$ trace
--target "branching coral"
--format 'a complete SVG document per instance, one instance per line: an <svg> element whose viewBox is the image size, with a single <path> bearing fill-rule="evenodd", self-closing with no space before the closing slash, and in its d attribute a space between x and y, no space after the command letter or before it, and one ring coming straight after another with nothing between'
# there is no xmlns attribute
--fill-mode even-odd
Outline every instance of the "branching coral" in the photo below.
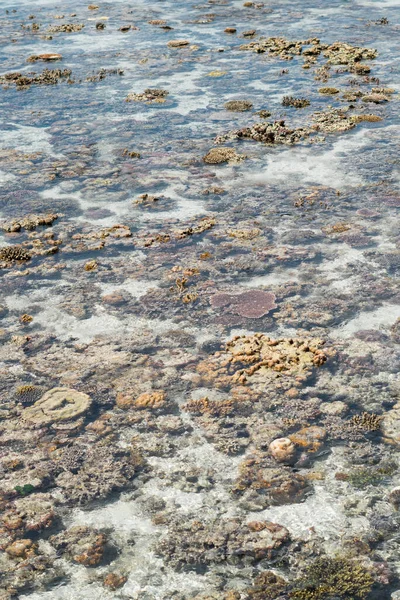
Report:
<svg viewBox="0 0 400 600"><path fill-rule="evenodd" d="M343 558L335 558L323 557L315 560L306 570L303 577L297 580L294 584L294 589L290 592L289 597L293 600L328 600L332 598L340 598L344 600L359 600L367 598L374 582L373 578L368 569L358 562Z"/></svg>
<svg viewBox="0 0 400 600"><path fill-rule="evenodd" d="M31 259L31 254L21 246L15 245L13 246L7 246L0 249L0 260L9 262L16 261L27 261Z"/></svg>

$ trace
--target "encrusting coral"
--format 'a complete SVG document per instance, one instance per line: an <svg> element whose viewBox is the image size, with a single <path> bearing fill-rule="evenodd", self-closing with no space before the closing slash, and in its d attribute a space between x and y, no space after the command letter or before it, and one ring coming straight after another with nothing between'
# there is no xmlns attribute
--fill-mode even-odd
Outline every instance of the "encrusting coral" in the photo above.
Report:
<svg viewBox="0 0 400 600"><path fill-rule="evenodd" d="M233 366L237 364L251 365L247 368L237 370L233 379L242 381L248 379L257 372L265 373L269 371L286 374L299 374L325 364L328 355L322 350L323 341L319 339L311 340L289 339L273 339L260 333L252 336L237 336L227 343L226 348L229 363Z"/></svg>
<svg viewBox="0 0 400 600"><path fill-rule="evenodd" d="M238 294L218 293L212 296L211 301L211 305L216 308L224 308L225 311L240 315L249 318L259 318L268 313L276 307L275 300L275 296L273 293L260 290L250 290Z"/></svg>

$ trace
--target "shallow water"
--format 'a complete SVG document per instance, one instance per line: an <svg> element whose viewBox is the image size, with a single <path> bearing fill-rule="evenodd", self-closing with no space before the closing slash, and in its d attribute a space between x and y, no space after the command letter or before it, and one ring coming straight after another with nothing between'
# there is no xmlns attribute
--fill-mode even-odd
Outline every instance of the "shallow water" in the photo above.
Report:
<svg viewBox="0 0 400 600"><path fill-rule="evenodd" d="M1 73L40 74L45 68L72 70L55 84L16 85L1 78L0 195L1 438L0 541L4 598L49 599L226 600L336 598L399 599L400 418L398 373L400 352L398 99L400 6L393 0L293 1L245 3L241 0L101 2L92 10L80 3L43 0L13 4L1 0ZM89 395L89 408L66 419L55 413L32 420L31 407L52 388L66 388ZM283 121L291 130L308 130L296 143L262 143L242 136L217 144L216 137L261 123ZM331 64L324 81L320 70L330 59L324 54L336 41L377 51L376 57L355 62L371 67L370 73L351 73L353 63ZM301 53L290 56L240 49L264 36L303 42ZM319 556L339 570L334 588L325 591L313 576ZM232 147L241 158L215 165L203 160L210 148ZM349 124L347 130L315 128L316 112ZM53 225L15 225L25 216L54 214ZM273 454L271 442L284 437L291 450L284 461ZM225 102L248 99L253 107L240 113L225 109ZM147 88L167 91L161 102L139 99ZM8 245L26 250L29 260L5 259ZM62 60L26 62L29 56L59 52ZM281 104L285 95L310 101L303 109ZM74 33L48 31L66 23L85 25ZM266 571L279 579L267 585L258 577ZM354 586L337 583L347 568ZM321 50L314 58L303 53L314 44ZM178 49L167 45L172 39L189 41ZM318 91L326 86L339 91L329 96ZM80 395L60 406L78 406ZM372 92L381 96L378 102L367 101Z"/></svg>

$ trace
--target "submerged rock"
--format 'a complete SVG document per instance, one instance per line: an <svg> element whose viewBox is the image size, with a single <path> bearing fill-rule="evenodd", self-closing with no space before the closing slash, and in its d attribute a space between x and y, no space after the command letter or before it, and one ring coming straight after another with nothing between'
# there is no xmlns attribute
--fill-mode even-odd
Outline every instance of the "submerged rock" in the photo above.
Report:
<svg viewBox="0 0 400 600"><path fill-rule="evenodd" d="M39 60L48 61L62 60L62 55L57 53L48 53L46 54L32 55L26 60L29 62L35 62Z"/></svg>
<svg viewBox="0 0 400 600"><path fill-rule="evenodd" d="M102 561L107 540L106 536L95 529L84 526L74 526L68 530L50 538L50 542L60 554L65 555L72 561L88 567L97 565Z"/></svg>
<svg viewBox="0 0 400 600"><path fill-rule="evenodd" d="M180 48L189 45L189 41L185 40L171 40L166 44L171 48Z"/></svg>
<svg viewBox="0 0 400 600"><path fill-rule="evenodd" d="M393 408L383 415L383 417L380 423L382 431L383 436L393 443L400 444L400 403L397 403Z"/></svg>
<svg viewBox="0 0 400 600"><path fill-rule="evenodd" d="M165 90L148 88L149 89L145 89L143 93L129 93L126 99L126 102L130 102L134 101L138 102L155 103L164 103L167 96L168 96L169 92Z"/></svg>
<svg viewBox="0 0 400 600"><path fill-rule="evenodd" d="M169 534L163 538L157 546L157 551L175 569L187 568L197 570L214 564L225 563L238 566L254 564L262 560L271 560L279 556L285 545L289 540L289 533L287 529L280 525L266 521L261 521L257 523L243 523L238 519L224 519L209 523L198 521L178 519L169 525Z"/></svg>
<svg viewBox="0 0 400 600"><path fill-rule="evenodd" d="M233 100L226 102L224 105L225 110L227 110L235 112L244 112L250 110L253 106L252 102L245 100Z"/></svg>

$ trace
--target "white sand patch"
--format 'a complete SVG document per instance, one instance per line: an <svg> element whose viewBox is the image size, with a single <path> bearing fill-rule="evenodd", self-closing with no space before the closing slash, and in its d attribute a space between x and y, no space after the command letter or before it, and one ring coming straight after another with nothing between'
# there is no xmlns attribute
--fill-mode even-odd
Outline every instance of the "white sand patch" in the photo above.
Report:
<svg viewBox="0 0 400 600"><path fill-rule="evenodd" d="M14 181L18 179L16 176L11 173L9 173L0 170L0 186L6 185L8 183Z"/></svg>
<svg viewBox="0 0 400 600"><path fill-rule="evenodd" d="M345 136L336 140L331 148L325 151L323 146L304 147L298 146L276 152L268 157L268 164L262 173L249 173L243 178L252 184L265 184L288 181L292 184L313 184L326 185L337 188L362 184L362 178L355 173L354 169L350 170L346 159L346 155L353 153L369 143L365 130L351 135Z"/></svg>
<svg viewBox="0 0 400 600"><path fill-rule="evenodd" d="M330 331L330 336L338 338L351 338L355 332L362 330L371 330L375 329L380 330L385 330L391 327L400 315L400 306L386 303L383 306L373 311L369 311L361 312L358 316L337 328Z"/></svg>
<svg viewBox="0 0 400 600"><path fill-rule="evenodd" d="M305 502L301 503L272 507L263 511L262 518L277 523L286 527L293 536L303 536L307 534L311 528L315 529L316 534L326 538L339 536L348 530L348 520L342 510L337 500L337 496L329 493L321 486L316 485L314 489L314 494L307 498ZM360 517L351 519L351 527L352 531L367 531L369 527L369 523L367 519L363 517ZM260 513L253 513L255 518L260 519Z"/></svg>
<svg viewBox="0 0 400 600"><path fill-rule="evenodd" d="M155 280L153 281L131 280L127 279L121 284L116 285L114 284L99 283L97 284L101 290L104 295L107 295L117 291L126 291L130 293L133 297L138 298L142 297L146 294L148 290L152 289L157 288L159 282Z"/></svg>
<svg viewBox="0 0 400 600"><path fill-rule="evenodd" d="M278 269L270 273L264 275L256 276L252 277L246 281L242 281L241 284L244 287L254 288L275 286L290 282L299 282L299 270L295 269L279 270Z"/></svg>
<svg viewBox="0 0 400 600"><path fill-rule="evenodd" d="M47 131L50 128L42 127L25 126L15 123L7 123L7 125L12 125L14 129L4 129L1 131L0 142L0 149L11 148L21 152L30 153L41 152L48 155L60 158L64 155L57 153L55 153L50 142L51 136Z"/></svg>

